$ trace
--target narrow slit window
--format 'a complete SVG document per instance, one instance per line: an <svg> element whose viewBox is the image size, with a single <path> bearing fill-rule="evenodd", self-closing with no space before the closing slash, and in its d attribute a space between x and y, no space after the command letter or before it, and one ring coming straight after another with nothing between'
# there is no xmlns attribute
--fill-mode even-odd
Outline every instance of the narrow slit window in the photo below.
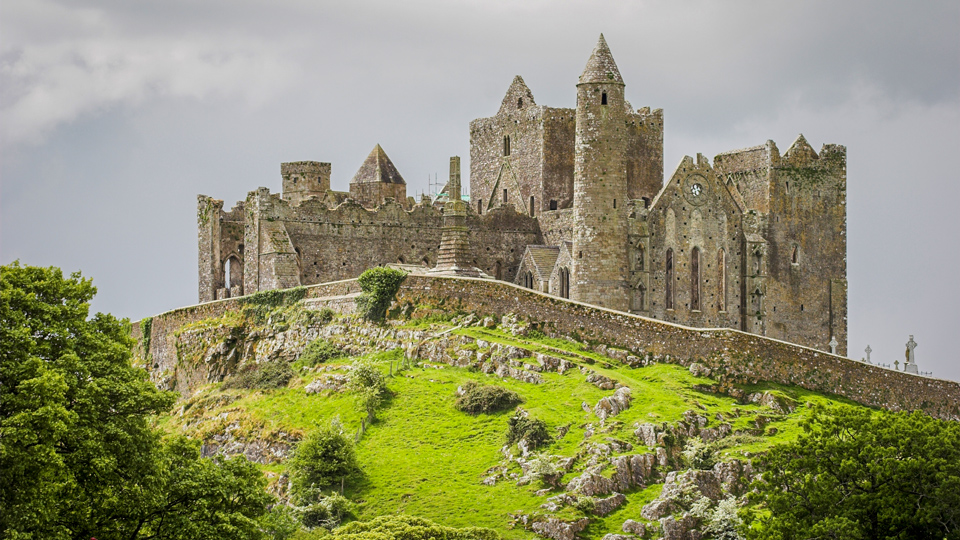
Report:
<svg viewBox="0 0 960 540"><path fill-rule="evenodd" d="M601 98L601 105L608 105L607 94L606 92L603 92Z"/></svg>
<svg viewBox="0 0 960 540"><path fill-rule="evenodd" d="M691 253L691 310L701 310L700 291L700 248L694 247Z"/></svg>
<svg viewBox="0 0 960 540"><path fill-rule="evenodd" d="M508 201L508 196L507 189L503 189L503 202L505 205Z"/></svg>
<svg viewBox="0 0 960 540"><path fill-rule="evenodd" d="M670 310L674 309L674 289L675 285L674 280L674 263L673 259L674 255L672 248L669 248L666 253L666 261L665 265L666 277L666 283L665 290L666 296L665 300L666 309Z"/></svg>
<svg viewBox="0 0 960 540"><path fill-rule="evenodd" d="M530 200L529 204L530 208L529 207L530 214L531 216L535 216L535 198L534 196L530 196Z"/></svg>
<svg viewBox="0 0 960 540"><path fill-rule="evenodd" d="M510 136L505 136L503 140L503 155L506 156L510 156L511 149L510 146Z"/></svg>
<svg viewBox="0 0 960 540"><path fill-rule="evenodd" d="M478 214L482 214L482 198L477 200L477 210Z"/></svg>
<svg viewBox="0 0 960 540"><path fill-rule="evenodd" d="M792 264L798 264L799 262L799 250L798 246L794 246L792 251L791 260Z"/></svg>
<svg viewBox="0 0 960 540"><path fill-rule="evenodd" d="M725 251L721 248L718 252L717 260L718 272L718 310L725 313L727 300L726 295L726 280L725 257Z"/></svg>

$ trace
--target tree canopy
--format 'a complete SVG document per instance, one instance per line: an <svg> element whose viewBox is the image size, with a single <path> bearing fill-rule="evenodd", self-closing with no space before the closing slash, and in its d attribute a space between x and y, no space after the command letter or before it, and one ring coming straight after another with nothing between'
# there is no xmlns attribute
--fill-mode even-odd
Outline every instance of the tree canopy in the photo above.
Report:
<svg viewBox="0 0 960 540"><path fill-rule="evenodd" d="M77 272L66 278L60 269L22 266L17 262L0 268L0 500L0 536L13 539L148 539L259 538L262 534L257 523L271 497L264 491L265 481L261 473L244 459L214 460L201 459L197 443L180 438L163 440L149 417L169 410L177 396L157 390L143 371L130 365L132 342L129 323L101 313L89 317L89 304L97 289Z"/></svg>
<svg viewBox="0 0 960 540"><path fill-rule="evenodd" d="M960 538L960 423L937 420L919 412L894 413L849 407L820 408L802 425L804 433L794 442L775 447L763 458L763 478L754 484L754 498L763 510L748 515L749 538L778 539L921 539Z"/></svg>

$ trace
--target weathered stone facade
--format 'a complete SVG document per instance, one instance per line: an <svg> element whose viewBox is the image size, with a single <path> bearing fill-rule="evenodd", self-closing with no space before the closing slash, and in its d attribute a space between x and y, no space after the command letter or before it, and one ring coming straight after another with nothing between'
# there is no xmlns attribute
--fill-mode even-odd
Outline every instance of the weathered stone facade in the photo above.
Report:
<svg viewBox="0 0 960 540"><path fill-rule="evenodd" d="M576 109L539 106L521 77L514 78L496 115L471 121L470 199L447 218L449 255L490 276L561 297L690 326L734 328L827 351L835 339L839 355L847 351L846 232L846 155L844 146L825 145L818 154L801 135L782 156L774 143L720 154L713 159L685 157L665 184L663 172L663 111L632 107L625 97L625 83L602 35L577 85ZM222 202L201 195L198 202L199 290L201 302L260 291L355 277L369 267L392 263L433 267L438 263L444 220L444 199L413 201L399 172L378 144L357 173L348 193L329 190L330 164L315 162L282 163L283 196L260 187L232 210L224 212Z"/></svg>

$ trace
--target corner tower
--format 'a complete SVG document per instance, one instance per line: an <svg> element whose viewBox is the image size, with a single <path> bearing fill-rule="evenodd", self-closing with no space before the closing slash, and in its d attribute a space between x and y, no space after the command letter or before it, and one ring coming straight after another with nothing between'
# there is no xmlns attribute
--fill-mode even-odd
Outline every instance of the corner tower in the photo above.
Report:
<svg viewBox="0 0 960 540"><path fill-rule="evenodd" d="M625 158L626 106L624 96L625 84L602 34L577 84L577 98L575 144L573 253L574 265L574 281L571 293L575 300L625 312L629 307L627 275L628 267L626 244L627 199L628 195Z"/></svg>

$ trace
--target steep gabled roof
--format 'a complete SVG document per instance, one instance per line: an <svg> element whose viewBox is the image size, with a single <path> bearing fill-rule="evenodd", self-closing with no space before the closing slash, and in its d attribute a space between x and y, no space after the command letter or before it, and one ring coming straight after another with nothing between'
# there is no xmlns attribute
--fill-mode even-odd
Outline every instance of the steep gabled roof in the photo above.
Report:
<svg viewBox="0 0 960 540"><path fill-rule="evenodd" d="M351 183L384 183L405 184L404 180L390 159L383 150L379 144L377 144L360 167L351 181Z"/></svg>
<svg viewBox="0 0 960 540"><path fill-rule="evenodd" d="M795 166L813 162L819 158L815 150L810 145L802 134L800 134L783 155L783 161L787 162Z"/></svg>
<svg viewBox="0 0 960 540"><path fill-rule="evenodd" d="M602 33L597 44L580 77L579 83L624 83L615 61Z"/></svg>
<svg viewBox="0 0 960 540"><path fill-rule="evenodd" d="M498 114L500 115L529 107L536 106L534 98L531 91L520 75L516 75L503 99Z"/></svg>
<svg viewBox="0 0 960 540"><path fill-rule="evenodd" d="M529 254L535 270L540 281L548 281L553 270L558 257L560 253L560 248L556 246L529 245L525 248Z"/></svg>

